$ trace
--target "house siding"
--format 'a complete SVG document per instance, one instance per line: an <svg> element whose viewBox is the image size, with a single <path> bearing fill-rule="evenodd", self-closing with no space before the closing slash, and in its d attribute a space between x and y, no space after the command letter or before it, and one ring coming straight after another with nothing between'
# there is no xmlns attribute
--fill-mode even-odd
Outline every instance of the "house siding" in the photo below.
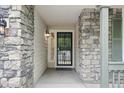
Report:
<svg viewBox="0 0 124 93"><path fill-rule="evenodd" d="M34 84L36 84L41 76L47 68L47 40L45 40L45 36L44 36L46 28L46 26L44 22L38 13L37 8L38 7L35 7L34 16Z"/></svg>

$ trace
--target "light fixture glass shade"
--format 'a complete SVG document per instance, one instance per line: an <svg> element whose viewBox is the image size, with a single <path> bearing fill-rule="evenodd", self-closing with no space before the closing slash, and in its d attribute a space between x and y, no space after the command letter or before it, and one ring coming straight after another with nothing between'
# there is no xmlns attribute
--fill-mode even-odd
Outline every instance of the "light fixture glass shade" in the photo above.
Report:
<svg viewBox="0 0 124 93"><path fill-rule="evenodd" d="M50 35L51 34L47 33L46 32L45 37L49 37Z"/></svg>
<svg viewBox="0 0 124 93"><path fill-rule="evenodd" d="M0 14L0 35L5 35L5 27L7 26L7 22L3 19L3 15Z"/></svg>
<svg viewBox="0 0 124 93"><path fill-rule="evenodd" d="M0 26L0 35L4 35L5 34L5 30L4 26Z"/></svg>
<svg viewBox="0 0 124 93"><path fill-rule="evenodd" d="M45 35L46 38L47 36L47 39L50 35L49 30L47 25Z"/></svg>

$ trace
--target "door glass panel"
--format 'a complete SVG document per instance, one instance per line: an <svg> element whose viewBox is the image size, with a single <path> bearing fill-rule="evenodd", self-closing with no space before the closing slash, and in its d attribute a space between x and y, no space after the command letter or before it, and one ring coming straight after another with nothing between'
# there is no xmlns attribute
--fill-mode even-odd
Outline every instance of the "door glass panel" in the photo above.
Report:
<svg viewBox="0 0 124 93"><path fill-rule="evenodd" d="M57 32L57 65L60 66L72 66L72 32Z"/></svg>

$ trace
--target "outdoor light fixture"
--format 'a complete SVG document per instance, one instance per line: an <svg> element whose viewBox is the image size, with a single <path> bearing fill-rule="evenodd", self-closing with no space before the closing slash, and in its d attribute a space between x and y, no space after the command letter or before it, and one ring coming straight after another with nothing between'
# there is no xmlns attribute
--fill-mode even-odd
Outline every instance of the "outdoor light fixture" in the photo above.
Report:
<svg viewBox="0 0 124 93"><path fill-rule="evenodd" d="M5 35L5 27L7 26L7 22L3 19L3 15L0 14L0 35Z"/></svg>
<svg viewBox="0 0 124 93"><path fill-rule="evenodd" d="M48 27L46 29L45 37L47 37L47 39L50 35Z"/></svg>

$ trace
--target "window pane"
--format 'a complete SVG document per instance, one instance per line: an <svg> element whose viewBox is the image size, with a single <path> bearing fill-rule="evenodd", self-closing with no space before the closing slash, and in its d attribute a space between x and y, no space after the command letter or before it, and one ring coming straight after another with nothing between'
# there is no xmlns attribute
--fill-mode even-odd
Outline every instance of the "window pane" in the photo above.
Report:
<svg viewBox="0 0 124 93"><path fill-rule="evenodd" d="M113 30L112 33L113 31L112 36L112 61L122 61L122 30L121 26L122 28L121 23L122 25L121 19L113 19L112 23L113 21L112 26Z"/></svg>
<svg viewBox="0 0 124 93"><path fill-rule="evenodd" d="M113 19L113 37L116 38L121 38L121 24L122 24L120 19Z"/></svg>
<svg viewBox="0 0 124 93"><path fill-rule="evenodd" d="M121 61L122 59L122 40L113 40L112 44L113 42L112 47L112 60L115 61Z"/></svg>

